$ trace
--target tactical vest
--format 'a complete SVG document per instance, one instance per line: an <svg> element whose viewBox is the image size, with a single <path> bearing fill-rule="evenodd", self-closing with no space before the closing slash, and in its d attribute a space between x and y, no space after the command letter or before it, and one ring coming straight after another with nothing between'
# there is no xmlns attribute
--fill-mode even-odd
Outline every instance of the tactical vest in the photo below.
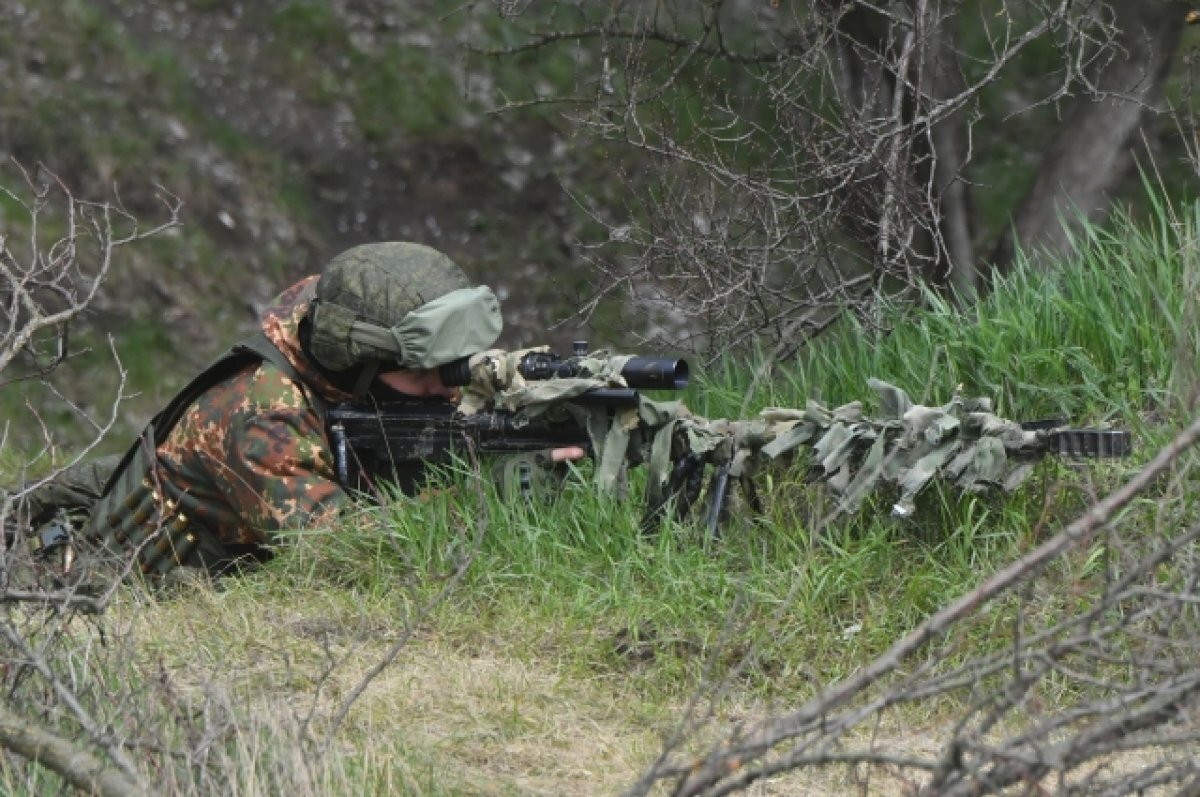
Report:
<svg viewBox="0 0 1200 797"><path fill-rule="evenodd" d="M158 577L182 565L210 567L223 556L223 548L213 535L201 529L179 509L180 489L157 477L157 452L188 409L203 393L235 375L250 365L268 361L300 387L317 413L324 417L326 405L315 392L305 384L292 364L264 334L260 332L236 345L189 382L148 424L111 474L81 531L84 539L115 554L126 556L133 552L137 570L147 577Z"/></svg>

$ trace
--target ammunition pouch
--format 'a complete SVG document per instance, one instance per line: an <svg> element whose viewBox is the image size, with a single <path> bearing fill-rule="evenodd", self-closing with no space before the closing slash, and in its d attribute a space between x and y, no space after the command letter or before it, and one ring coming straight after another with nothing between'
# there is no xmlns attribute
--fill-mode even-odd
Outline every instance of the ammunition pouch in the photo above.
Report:
<svg viewBox="0 0 1200 797"><path fill-rule="evenodd" d="M499 494L506 501L516 500L550 502L561 494L563 483L569 471L567 463L553 463L550 450L515 453L497 456L491 467L492 478Z"/></svg>
<svg viewBox="0 0 1200 797"><path fill-rule="evenodd" d="M201 564L198 554L201 536L190 520L179 508L178 496L167 495L166 484L159 485L154 476L153 464L155 460L154 433L152 424L145 431L131 451L131 455L103 496L94 506L81 532L84 539L123 559L132 557L139 572L145 576L158 577L182 565L197 566Z"/></svg>

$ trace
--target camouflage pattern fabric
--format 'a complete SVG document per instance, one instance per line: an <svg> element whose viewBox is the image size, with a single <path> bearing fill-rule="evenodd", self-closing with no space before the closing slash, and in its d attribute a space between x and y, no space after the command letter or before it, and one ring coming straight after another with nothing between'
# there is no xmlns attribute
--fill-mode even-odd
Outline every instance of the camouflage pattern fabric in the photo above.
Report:
<svg viewBox="0 0 1200 797"><path fill-rule="evenodd" d="M72 514L85 514L100 496L107 481L121 459L120 454L80 462L64 470L53 478L40 483L36 482L26 486L28 493L21 502L16 520L27 526L35 526L47 521L61 508Z"/></svg>
<svg viewBox="0 0 1200 797"><path fill-rule="evenodd" d="M449 257L427 246L403 242L383 242L358 246L338 255L325 268L316 287L310 348L314 357L326 367L335 370L345 370L373 361L395 361L395 352L376 348L359 340L353 333L355 323L365 321L387 329L398 323L409 313L446 294L471 287L470 279ZM498 306L495 311L499 323Z"/></svg>
<svg viewBox="0 0 1200 797"><path fill-rule="evenodd" d="M252 366L204 393L187 411L157 452L157 478L179 502L180 510L225 546L266 546L273 542L273 533L282 529L317 526L328 522L350 499L337 483L321 418L312 408L304 390L315 390L329 403L345 400L349 395L331 385L302 355L297 329L312 299L317 277L312 276L287 289L266 309L261 328L295 368L306 384L298 386L268 362Z"/></svg>
<svg viewBox="0 0 1200 797"><path fill-rule="evenodd" d="M747 471L760 463L788 456L802 446L808 446L809 478L827 484L838 499L839 512L855 512L866 497L885 485L899 493L891 514L903 518L913 513L915 496L937 477L963 492L978 493L996 489L1012 492L1027 478L1037 461L1047 452L1045 436L994 414L990 400L985 397L966 397L956 392L948 403L935 407L914 404L903 390L873 377L867 383L879 398L880 413L875 417L866 417L859 401L831 409L810 399L805 409L771 408L763 410L757 422L731 424L726 432L733 435ZM731 475L742 475L737 461Z"/></svg>
<svg viewBox="0 0 1200 797"><path fill-rule="evenodd" d="M673 463L690 454L709 465L727 467L730 478L748 486L758 470L775 461L790 461L802 447L807 450L809 478L827 485L837 498L838 512L855 512L867 496L882 487L894 488L898 497L891 511L900 518L912 513L916 495L937 477L963 492L1014 491L1049 450L1046 432L1026 430L1018 423L993 414L990 399L954 395L946 405L931 407L914 404L903 390L875 378L867 381L879 398L879 416L867 418L859 401L831 409L811 399L805 408L767 408L755 419L709 419L694 415L679 401L653 401L639 394L636 406L613 409L575 406L568 400L592 389L626 386L620 372L627 358L600 351L582 357L579 377L532 381L522 378L516 367L526 353L546 348L513 351L489 350L471 358L471 382L465 389L460 410L466 415L500 408L530 419L546 413L568 412L589 430L595 463L594 482L600 490L621 489L628 466L648 463L647 492L652 506L663 498Z"/></svg>

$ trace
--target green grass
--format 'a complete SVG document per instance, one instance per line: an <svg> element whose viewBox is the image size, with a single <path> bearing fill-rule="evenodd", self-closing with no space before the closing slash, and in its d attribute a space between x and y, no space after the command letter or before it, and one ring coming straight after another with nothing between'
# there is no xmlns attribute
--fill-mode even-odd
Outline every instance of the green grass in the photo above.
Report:
<svg viewBox="0 0 1200 797"><path fill-rule="evenodd" d="M1115 232L1093 229L1081 234L1081 252L1062 272L1042 273L1024 265L970 311L960 312L944 299L928 295L926 311L896 308L884 314L885 334L874 334L852 322L811 346L794 364L779 366L780 379L761 403L789 403L812 394L833 405L869 397L865 382L871 375L907 389L916 402L942 404L959 384L967 395L991 396L1002 414L1021 419L1061 413L1080 423L1113 420L1136 424L1147 410L1177 411L1198 365L1195 294L1181 287L1195 281L1195 264L1190 243L1198 222L1194 216L1171 220L1163 207L1154 226L1137 227L1119 218ZM723 390L722 395L739 396L737 386Z"/></svg>
<svg viewBox="0 0 1200 797"><path fill-rule="evenodd" d="M652 692L685 693L703 658L691 654L715 650L723 622L737 625L741 649L752 649L767 674L770 662L815 661L823 679L838 678L853 670L930 612L1036 543L1032 531L1041 520L1046 535L1087 506L1089 489L1114 487L1135 463L1092 463L1084 475L1062 463L1047 461L1016 496L961 496L933 488L923 495L917 516L903 523L886 517L886 496L847 521L817 528L805 517L814 493L786 473L773 484L774 508L769 516L730 529L718 545L707 544L698 527L675 525L648 539L637 532L638 488L628 501L599 498L582 482L549 508L511 508L490 497L485 506L491 521L462 585L431 622L438 628L467 625L462 634L508 627L504 644L531 644L548 627L561 628L582 669L595 660L617 669L627 666L604 652L624 629L647 628L664 663L639 674L637 681ZM887 334L876 336L852 325L805 351L752 405L800 406L815 393L831 405L867 396L866 379L875 375L907 389L916 400L940 405L960 383L968 394L993 396L1001 413L1018 419L1063 414L1077 424L1114 423L1135 430L1142 459L1184 414L1186 386L1197 369L1194 293L1177 287L1195 280L1187 244L1197 229L1197 218L1161 206L1159 223L1140 228L1119 221L1112 232L1091 229L1080 242L1081 251L1060 273L1044 274L1023 267L977 307L965 313L930 296L928 310L890 310ZM446 572L456 563L477 512L461 483L426 502L401 501L376 511L366 526L349 526L322 545L326 578L353 581L367 592L384 592L416 574ZM717 416L736 413L750 373L731 366L691 394L702 413ZM864 626L846 645L846 656L818 656L845 627ZM1087 580L1094 572L1071 565L1062 572L1063 580ZM779 628L804 628L805 634L777 636ZM766 676L758 685L777 690Z"/></svg>
<svg viewBox="0 0 1200 797"><path fill-rule="evenodd" d="M671 525L650 538L638 533L639 482L627 501L596 496L582 479L551 507L511 507L490 494L479 510L463 477L427 500L399 499L280 562L285 581L303 566L309 586L346 585L383 601L402 584L405 606L429 601L444 582L427 576L451 572L469 549L474 552L462 583L427 619L429 626L453 637L484 640L524 657L550 644L573 672L626 676L645 699L656 702L687 694L712 656L726 669L744 658L752 664L739 677L751 693L799 699L811 684L777 677L802 661L821 683L847 676L928 615L1040 541L1088 506L1090 491L1114 487L1136 463L1092 463L1082 472L1051 460L1014 496L960 496L936 487L924 492L915 517L902 522L889 518L884 495L854 517L825 527L814 522L812 503L820 495L793 474L779 474L771 486L769 515L733 527L714 545L695 524ZM1078 424L1115 423L1135 430L1142 459L1183 415L1183 386L1196 370L1195 335L1184 319L1194 317L1193 292L1176 289L1194 278L1185 242L1197 230L1195 217L1175 218L1163 207L1164 222L1141 230L1120 222L1112 233L1092 229L1081 242L1081 253L1058 274L1041 274L1022 268L981 305L965 313L931 296L927 310L891 309L886 334L875 336L852 324L808 349L750 404L799 406L814 393L830 404L866 397L866 378L877 375L907 389L920 402L941 404L960 383L969 395L992 395L1005 415L1023 419L1061 413ZM694 407L710 417L736 414L751 376L748 370L728 364L687 395ZM1095 557L1060 562L1054 582L1079 585L1097 577ZM471 531L482 510L490 520L477 549L471 548ZM985 646L996 626L983 624L974 641Z"/></svg>

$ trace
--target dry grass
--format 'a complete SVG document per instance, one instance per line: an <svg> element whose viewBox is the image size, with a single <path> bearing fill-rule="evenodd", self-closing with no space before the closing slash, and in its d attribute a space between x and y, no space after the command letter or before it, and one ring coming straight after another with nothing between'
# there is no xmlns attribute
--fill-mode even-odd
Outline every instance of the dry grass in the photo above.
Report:
<svg viewBox="0 0 1200 797"><path fill-rule="evenodd" d="M684 706L676 697L654 701L616 675L581 675L576 663L514 649L503 640L461 639L429 629L417 633L396 661L374 680L339 728L325 761L315 765L314 782L354 778L394 785L405 793L556 795L610 795L624 792L656 757ZM313 736L320 739L344 698L383 655L402 626L385 613L392 607L366 605L345 594L323 590L292 594L286 604L237 588L223 593L201 586L193 592L137 609L134 623L145 670L163 666L180 690L211 698L213 684L221 684L239 712L270 727L280 739L294 737L311 711ZM752 787L750 795L894 794L906 784L886 772L865 773L840 767L799 772ZM737 692L724 701L706 736L711 738L770 709ZM936 748L931 728L892 728L879 738L924 754ZM348 774L347 761L353 761L358 774Z"/></svg>
<svg viewBox="0 0 1200 797"><path fill-rule="evenodd" d="M363 781L400 792L420 794L613 795L632 785L659 753L684 705L676 698L650 699L619 676L581 675L577 663L515 649L501 637L483 641L425 629L415 635L397 660L374 680L335 733L332 746L321 762L307 761L316 794L324 784ZM311 735L320 740L345 697L383 655L402 628L387 604L371 605L345 593L328 590L296 591L284 602L237 586L220 592L202 586L175 598L140 607L131 616L144 670L163 666L179 690L211 700L216 683L241 715L268 728L279 741L297 738L306 717L312 715ZM751 795L903 794L915 785L899 771L836 766L806 769L751 786ZM871 739L854 740L892 751L935 757L944 723L936 718L918 726L891 715ZM723 704L704 737L714 738L775 708L734 692ZM245 733L239 744L247 772L263 767L245 756L287 757L294 752L247 749Z"/></svg>
<svg viewBox="0 0 1200 797"><path fill-rule="evenodd" d="M551 658L519 657L501 641L481 644L450 639L432 630L416 634L399 658L374 680L335 733L331 755L353 758L378 775L395 775L410 786L420 786L422 771L433 773L432 787L457 793L612 794L631 782L658 751L661 728L656 720L668 706L643 706L613 678L580 678L575 669ZM264 602L244 590L218 592L204 588L139 610L135 622L145 669L161 664L182 689L198 691L223 682L248 713L273 712L275 722L299 727L311 712L313 736L320 740L345 697L387 650L402 627L383 614L387 607L357 605L345 595L321 591L293 596L285 605Z"/></svg>

